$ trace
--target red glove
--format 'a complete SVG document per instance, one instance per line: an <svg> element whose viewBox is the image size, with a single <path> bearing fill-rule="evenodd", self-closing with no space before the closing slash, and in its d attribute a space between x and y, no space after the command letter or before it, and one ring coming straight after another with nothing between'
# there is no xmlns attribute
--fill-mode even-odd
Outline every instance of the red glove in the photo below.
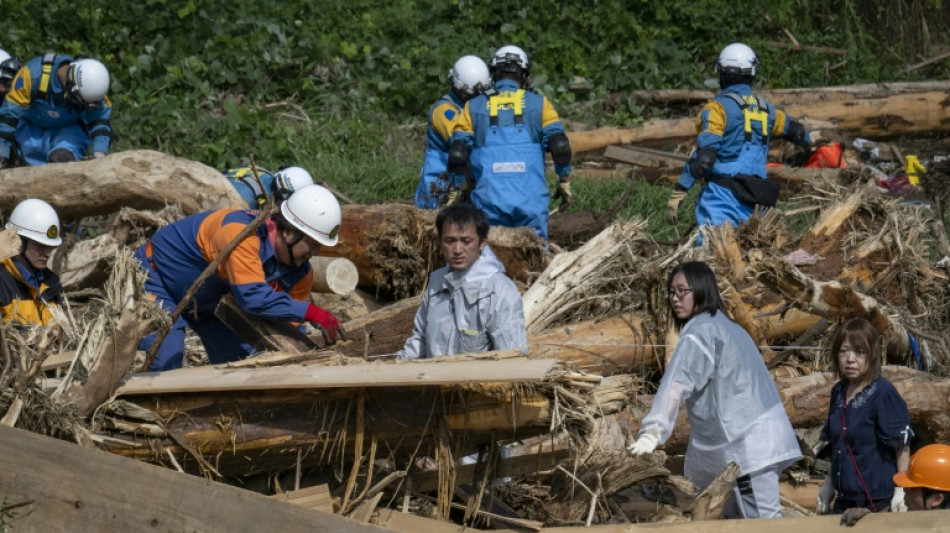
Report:
<svg viewBox="0 0 950 533"><path fill-rule="evenodd" d="M323 309L310 303L305 315L305 320L317 327L321 328L329 345L334 344L337 340L339 336L340 323L336 317L331 313Z"/></svg>

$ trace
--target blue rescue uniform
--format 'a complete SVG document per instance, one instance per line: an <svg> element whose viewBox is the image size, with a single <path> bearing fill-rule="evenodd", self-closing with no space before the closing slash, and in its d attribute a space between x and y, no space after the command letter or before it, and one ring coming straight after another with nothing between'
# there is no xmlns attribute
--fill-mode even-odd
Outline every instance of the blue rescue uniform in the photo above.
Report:
<svg viewBox="0 0 950 533"><path fill-rule="evenodd" d="M495 83L493 90L473 98L466 103L462 116L454 131L452 141L463 140L472 150L470 159L476 183L471 195L472 202L484 211L490 224L511 227L532 227L540 237L547 240L548 207L550 194L545 176L545 154L551 136L565 131L557 112L543 95L519 88L519 84L513 80L503 79ZM557 175L563 177L570 175L571 165L554 165Z"/></svg>
<svg viewBox="0 0 950 533"><path fill-rule="evenodd" d="M241 168L229 169L223 173L225 176L246 203L250 209L262 209L273 196L273 191L275 178L273 174L266 170L258 168L256 173L260 179L260 184L255 178L253 170L249 167L239 167Z"/></svg>
<svg viewBox="0 0 950 533"><path fill-rule="evenodd" d="M60 67L73 61L71 56L49 54L29 60L13 80L12 87L0 107L0 156L11 158L12 148L15 141L25 162L30 165L42 165L47 163L50 152L60 148L69 149L78 161L85 156L91 147L93 152L108 153L113 135L110 121L112 109L107 97L92 107L78 108L68 102L56 72Z"/></svg>
<svg viewBox="0 0 950 533"><path fill-rule="evenodd" d="M698 199L695 210L697 225L720 225L726 223L738 224L746 221L754 211L755 206L739 201L728 188L713 182L717 179L730 179L739 174L766 179L766 167L769 143L773 138L786 136L791 121L783 111L775 108L764 100L756 97L748 84L735 84L726 88L705 105L697 119L697 148L709 147L716 149L716 160ZM687 164L677 183L688 190L697 180Z"/></svg>
<svg viewBox="0 0 950 533"><path fill-rule="evenodd" d="M888 508L895 489L893 478L897 471L897 450L910 445L913 434L910 427L909 414L906 404L892 384L886 378L878 377L869 385L856 394L845 408L844 400L847 383L841 380L832 388L829 414L821 434L821 441L830 442L832 449L830 476L836 492L835 512L840 513L851 506L869 508L868 495L873 500L878 511Z"/></svg>
<svg viewBox="0 0 950 533"><path fill-rule="evenodd" d="M182 312L156 354L149 370L165 370L182 367L186 324L200 336L211 362L215 364L242 359L254 351L249 345L240 341L236 334L213 315L222 295L230 291L243 311L251 316L264 319L302 322L309 305L308 299L312 284L312 271L308 261L296 268L279 263L274 247L275 223L268 221L243 240L218 267L216 273L205 281L187 308ZM192 215L158 230L151 239L134 253L149 275L144 288L171 314L191 286L209 264L259 213L255 211L225 209ZM147 351L156 338L155 333L143 339L140 349Z"/></svg>
<svg viewBox="0 0 950 533"><path fill-rule="evenodd" d="M450 91L439 98L430 109L428 119L427 141L420 182L415 195L415 203L419 208L434 209L438 208L448 188L448 180L444 177L440 179L446 171L447 167L449 146L455 126L461 116L464 102L454 91Z"/></svg>

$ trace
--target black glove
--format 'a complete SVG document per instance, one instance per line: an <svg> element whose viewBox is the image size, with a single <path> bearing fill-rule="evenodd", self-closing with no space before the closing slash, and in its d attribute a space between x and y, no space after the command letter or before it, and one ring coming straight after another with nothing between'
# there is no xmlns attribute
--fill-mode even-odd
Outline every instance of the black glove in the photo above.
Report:
<svg viewBox="0 0 950 533"><path fill-rule="evenodd" d="M0 169L8 168L11 166L11 162L9 158L7 157L0 156Z"/></svg>

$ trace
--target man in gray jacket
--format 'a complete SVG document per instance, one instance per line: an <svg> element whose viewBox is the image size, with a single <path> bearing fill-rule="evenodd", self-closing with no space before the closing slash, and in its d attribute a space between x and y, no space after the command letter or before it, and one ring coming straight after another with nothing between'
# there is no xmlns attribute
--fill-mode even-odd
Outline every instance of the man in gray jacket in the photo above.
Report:
<svg viewBox="0 0 950 533"><path fill-rule="evenodd" d="M488 246L487 240L489 225L483 212L471 203L451 204L437 214L436 223L441 249L447 265L430 274L428 285L415 319L413 332L398 355L399 359L429 358L463 353L517 348L527 354L527 343L522 300L520 294L514 284L505 274L505 268Z"/></svg>

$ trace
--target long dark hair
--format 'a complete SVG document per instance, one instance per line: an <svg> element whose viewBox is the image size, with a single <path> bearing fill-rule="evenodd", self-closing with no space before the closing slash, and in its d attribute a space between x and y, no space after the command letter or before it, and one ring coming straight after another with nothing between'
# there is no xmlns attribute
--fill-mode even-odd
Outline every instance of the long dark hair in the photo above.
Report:
<svg viewBox="0 0 950 533"><path fill-rule="evenodd" d="M697 315L705 312L713 316L718 312L722 312L726 317L731 319L726 312L720 295L714 272L706 263L698 261L691 261L680 264L672 269L669 274L666 285L667 296L671 290L673 279L676 275L682 273L692 291L694 306L693 313L686 319L680 319L672 312L672 305L667 299L669 316L673 322L677 331L681 330L688 320Z"/></svg>

